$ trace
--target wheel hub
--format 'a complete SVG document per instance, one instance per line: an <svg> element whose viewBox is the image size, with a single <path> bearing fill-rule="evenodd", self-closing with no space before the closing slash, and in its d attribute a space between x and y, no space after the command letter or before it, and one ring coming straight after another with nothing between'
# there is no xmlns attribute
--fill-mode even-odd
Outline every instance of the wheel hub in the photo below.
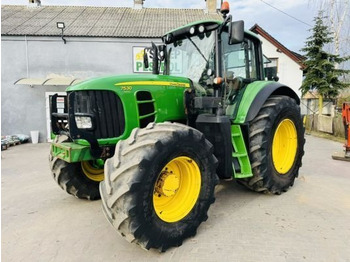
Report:
<svg viewBox="0 0 350 262"><path fill-rule="evenodd" d="M81 163L81 167L84 174L87 177L91 180L98 182L99 182L103 181L104 177L103 161L101 159L102 163L96 161L95 166L94 163L87 161L82 161ZM102 164L102 168L101 166Z"/></svg>
<svg viewBox="0 0 350 262"><path fill-rule="evenodd" d="M188 215L196 203L198 199L201 187L201 173L198 165L192 158L185 156L180 156L175 158L174 158L164 166L157 179L154 185L153 196L153 206L156 213L161 220L170 223L176 222Z"/></svg>
<svg viewBox="0 0 350 262"><path fill-rule="evenodd" d="M157 193L165 196L168 197L175 195L179 187L180 183L179 177L171 171L166 170L161 173L159 178L155 189Z"/></svg>

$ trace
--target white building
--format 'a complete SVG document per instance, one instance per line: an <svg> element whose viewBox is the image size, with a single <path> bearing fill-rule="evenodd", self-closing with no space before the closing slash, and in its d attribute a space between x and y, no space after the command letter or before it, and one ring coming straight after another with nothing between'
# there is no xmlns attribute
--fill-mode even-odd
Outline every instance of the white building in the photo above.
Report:
<svg viewBox="0 0 350 262"><path fill-rule="evenodd" d="M304 66L302 61L304 57L292 51L287 48L269 34L256 23L250 30L258 35L263 44L262 45L263 54L272 62L267 64L266 63L265 67L268 74L279 77L279 82L283 83L291 88L301 97L301 92L299 89L302 83L303 79L303 72Z"/></svg>
<svg viewBox="0 0 350 262"><path fill-rule="evenodd" d="M29 5L1 5L1 12L1 110L1 134L5 135L22 133L29 134L31 130L38 130L40 143L51 139L50 128L50 114L48 106L50 97L55 93L64 96L66 87L84 79L108 75L143 73L150 69L144 69L139 53L153 41L157 44L161 44L161 36L170 30L198 20L219 20L223 17L217 12L216 7L217 0L207 0L206 9L186 9L142 8L143 0L134 0L134 8L120 7L55 6L40 6L38 0L30 0Z"/></svg>

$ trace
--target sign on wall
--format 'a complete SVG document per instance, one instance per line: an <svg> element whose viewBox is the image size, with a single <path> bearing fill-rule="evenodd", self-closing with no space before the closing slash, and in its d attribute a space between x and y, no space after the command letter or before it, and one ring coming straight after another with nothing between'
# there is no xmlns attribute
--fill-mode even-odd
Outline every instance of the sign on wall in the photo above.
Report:
<svg viewBox="0 0 350 262"><path fill-rule="evenodd" d="M148 54L149 67L147 68L145 68L143 59L144 53L144 48L146 47L133 47L133 72L136 73L151 73L152 71L152 60ZM164 62L162 62L160 68L160 72L163 72L164 68Z"/></svg>
<svg viewBox="0 0 350 262"><path fill-rule="evenodd" d="M63 97L57 97L56 103L57 103L56 105L57 109L57 113L64 113L65 103L65 98Z"/></svg>
<svg viewBox="0 0 350 262"><path fill-rule="evenodd" d="M152 71L152 60L148 54L149 67L145 69L143 57L144 55L144 48L146 47L133 47L133 72L136 73L151 73ZM170 57L170 62L169 69L172 75L180 75L182 74L183 58L184 52L180 52L179 50L174 51L176 52L171 52ZM161 74L164 70L164 62L161 62L160 69Z"/></svg>

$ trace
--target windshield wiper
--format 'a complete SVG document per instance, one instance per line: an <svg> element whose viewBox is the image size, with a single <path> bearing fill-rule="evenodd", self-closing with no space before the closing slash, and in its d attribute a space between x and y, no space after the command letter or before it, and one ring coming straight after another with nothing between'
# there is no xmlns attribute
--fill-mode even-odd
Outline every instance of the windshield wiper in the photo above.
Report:
<svg viewBox="0 0 350 262"><path fill-rule="evenodd" d="M192 39L187 36L185 37L193 44L196 49L207 63L209 63L209 62L201 51L198 47L193 41Z"/></svg>

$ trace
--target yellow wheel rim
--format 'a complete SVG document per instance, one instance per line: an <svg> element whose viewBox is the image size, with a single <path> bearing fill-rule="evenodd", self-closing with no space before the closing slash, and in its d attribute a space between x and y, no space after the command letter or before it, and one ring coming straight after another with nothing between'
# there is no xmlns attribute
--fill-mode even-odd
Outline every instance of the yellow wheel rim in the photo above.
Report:
<svg viewBox="0 0 350 262"><path fill-rule="evenodd" d="M104 169L102 168L98 168L94 166L89 162L91 161L85 161L81 162L81 165L83 173L91 180L98 182L100 182L104 180Z"/></svg>
<svg viewBox="0 0 350 262"><path fill-rule="evenodd" d="M153 200L153 205L156 213L161 220L169 223L176 222L188 215L197 201L199 196L201 185L201 173L197 163L189 157L181 156L182 157L177 157L167 163L159 175L154 187Z"/></svg>
<svg viewBox="0 0 350 262"><path fill-rule="evenodd" d="M295 126L291 119L285 119L280 122L275 132L273 140L272 149L272 155L274 166L278 173L282 174L286 174L292 167L296 156L297 148L297 131Z"/></svg>

